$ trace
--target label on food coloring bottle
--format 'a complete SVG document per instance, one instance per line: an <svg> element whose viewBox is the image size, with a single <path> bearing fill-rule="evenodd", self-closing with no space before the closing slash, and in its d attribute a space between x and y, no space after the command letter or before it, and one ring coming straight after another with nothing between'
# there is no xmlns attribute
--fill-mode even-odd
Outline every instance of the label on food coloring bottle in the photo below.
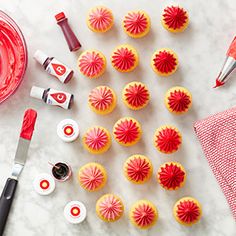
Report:
<svg viewBox="0 0 236 236"><path fill-rule="evenodd" d="M56 77L57 77L63 84L67 78L69 74L72 70L68 67L60 62L54 58L53 58L49 65L47 66L46 71L52 75Z"/></svg>
<svg viewBox="0 0 236 236"><path fill-rule="evenodd" d="M65 109L68 109L70 103L71 97L72 95L68 93L60 91L54 90L55 89L50 89L47 95L47 98L46 103L50 105L56 105L61 107Z"/></svg>

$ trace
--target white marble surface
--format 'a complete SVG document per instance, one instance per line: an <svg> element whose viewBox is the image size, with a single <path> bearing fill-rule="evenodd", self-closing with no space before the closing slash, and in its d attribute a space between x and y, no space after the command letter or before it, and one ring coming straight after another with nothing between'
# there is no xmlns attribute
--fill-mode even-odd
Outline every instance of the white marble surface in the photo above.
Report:
<svg viewBox="0 0 236 236"><path fill-rule="evenodd" d="M11 171L23 113L26 108L32 107L38 111L38 119L26 166L21 176L19 186L5 232L6 236L72 235L91 236L145 235L176 236L236 236L236 225L226 201L209 167L193 132L192 124L196 120L235 105L236 101L236 76L225 87L218 90L211 89L215 78L223 62L226 49L235 34L236 10L235 0L162 1L130 0L126 1L116 0L63 0L65 1L0 0L0 7L16 20L25 34L29 52L29 64L25 78L16 94L0 106L0 190ZM75 143L65 144L56 136L56 124L64 118L72 118L78 121L82 134L90 126L95 124L105 126L111 131L115 120L126 115L134 116L142 123L144 132L142 140L139 144L129 148L122 147L114 141L110 150L102 156L93 156L83 149L80 137ZM171 160L182 162L189 174L185 187L175 192L167 192L158 185L154 175L150 182L141 186L132 185L124 177L121 168L127 157L135 153L141 153L149 156L153 163L155 173L161 163ZM71 163L75 177L69 182L58 184L54 194L47 197L38 196L32 189L32 180L36 174L50 171L47 161L65 161ZM108 185L102 190L95 193L86 193L79 185L76 179L77 168L90 161L98 161L107 168L109 175ZM140 231L133 227L128 221L128 212L132 202L145 197L154 202L158 208L160 217L158 223L148 231ZM76 68L77 57L82 51L91 48L102 50L108 59L107 73L99 79L90 81L79 74ZM172 218L172 207L176 200L185 195L195 196L203 205L203 217L201 222L193 227L188 228L181 226ZM161 125L167 123L175 125L183 132L183 145L178 153L168 156L157 153L152 144L153 131ZM62 85L46 73L31 57L36 49L41 49L69 65L76 71L74 79L67 85ZM111 85L118 95L118 106L112 114L104 117L95 114L87 107L87 97L89 90L98 85ZM39 101L29 98L31 85L61 89L75 93L75 105L70 111L48 106ZM142 39L134 40L124 34L121 27L121 19L126 12L133 9L145 9L152 19L152 28L150 34ZM125 84L134 80L144 81L150 89L152 98L150 105L145 109L137 112L131 111L121 103L121 90ZM170 114L163 105L163 96L167 89L175 85L184 85L193 93L193 108L189 113L181 117ZM109 192L116 193L123 198L125 205L125 215L121 220L110 224L102 222L95 214L95 201L103 194ZM160 24L160 18L163 7L171 3L179 3L189 11L191 25L184 33L175 35L166 31ZM149 64L150 58L154 50L161 47L170 47L176 51L180 59L180 69L168 79L161 78L154 74ZM140 55L140 65L134 72L123 74L116 72L111 66L109 59L112 49L120 43L129 43L136 47ZM115 25L111 31L101 36L88 30L85 22L86 13L90 7L102 4L108 6L113 10L115 17ZM54 13L64 10L72 26L82 43L83 49L77 53L70 53L61 32L54 19ZM87 221L79 225L71 225L65 221L63 214L64 206L69 200L82 200L88 208Z"/></svg>

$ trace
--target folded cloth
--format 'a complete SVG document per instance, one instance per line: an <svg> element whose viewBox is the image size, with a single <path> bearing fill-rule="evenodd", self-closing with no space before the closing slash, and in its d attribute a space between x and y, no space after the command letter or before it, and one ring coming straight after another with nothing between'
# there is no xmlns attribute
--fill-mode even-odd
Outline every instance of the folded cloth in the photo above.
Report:
<svg viewBox="0 0 236 236"><path fill-rule="evenodd" d="M211 116L205 119L198 121L194 124L194 127L196 134L200 141L203 151L214 174L229 204L236 221L236 107L235 107Z"/></svg>

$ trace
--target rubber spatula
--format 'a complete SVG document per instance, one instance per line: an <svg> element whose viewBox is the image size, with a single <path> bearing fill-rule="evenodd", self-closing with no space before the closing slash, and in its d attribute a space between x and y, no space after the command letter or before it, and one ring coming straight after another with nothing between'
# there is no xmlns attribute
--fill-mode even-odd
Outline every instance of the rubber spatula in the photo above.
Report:
<svg viewBox="0 0 236 236"><path fill-rule="evenodd" d="M21 173L26 161L28 150L33 133L36 120L37 116L37 112L31 109L29 109L25 111L25 112L19 140L15 156L14 164L11 177L7 179L6 183L0 198L0 235L3 236L2 235L4 231L8 216L11 207L18 181L18 178L20 174Z"/></svg>

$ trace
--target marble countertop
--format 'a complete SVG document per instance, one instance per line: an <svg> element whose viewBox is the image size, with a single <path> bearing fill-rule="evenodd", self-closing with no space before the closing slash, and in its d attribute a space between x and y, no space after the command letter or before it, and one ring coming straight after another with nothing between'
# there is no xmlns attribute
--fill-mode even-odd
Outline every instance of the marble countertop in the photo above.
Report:
<svg viewBox="0 0 236 236"><path fill-rule="evenodd" d="M26 38L29 54L29 62L24 81L14 95L0 106L0 177L0 189L2 189L6 179L10 174L24 110L30 107L38 110L38 119L27 162L22 174L5 233L6 236L72 235L91 236L145 235L176 236L236 236L236 225L224 196L215 180L193 131L192 125L194 121L234 106L236 102L236 78L220 89L215 90L211 88L224 60L225 52L235 33L236 11L236 0L194 1L161 1L131 0L127 1L113 0L86 0L42 1L22 0L10 1L0 0L0 8L14 18L21 28ZM56 125L61 119L70 118L77 120L83 134L87 128L93 125L102 125L110 130L117 119L127 115L132 116L141 122L144 132L142 140L139 144L129 148L122 147L113 140L112 148L104 155L96 156L90 154L81 146L81 137L74 143L63 143L56 134ZM152 161L155 173L161 163L172 160L183 164L188 174L186 185L180 190L168 192L162 189L155 179L155 174L149 183L139 186L129 183L124 177L122 171L123 162L134 153L146 154ZM54 194L46 197L39 196L32 188L32 182L36 174L43 172L50 172L49 162L66 161L72 165L74 176L71 181L57 184ZM76 175L78 168L90 161L101 162L108 170L109 180L107 186L99 192L89 193L83 190L77 182ZM107 72L99 80L89 80L80 75L76 67L77 58L81 51L91 48L100 49L108 59ZM140 231L132 226L128 218L129 209L132 203L141 198L149 199L155 203L159 211L159 222L148 231ZM153 146L152 139L156 127L169 123L175 125L183 132L183 144L181 150L174 154L168 156L158 153ZM46 73L31 57L38 48L66 63L76 71L74 79L66 85L61 84ZM172 216L172 207L176 200L187 195L193 196L201 202L203 209L203 217L200 223L190 228L179 225ZM88 92L97 85L110 85L118 95L118 105L114 112L106 117L97 115L88 108L87 101ZM49 106L28 96L33 84L46 88L50 87L75 93L75 105L70 111ZM144 38L135 40L128 37L121 28L121 20L126 11L143 8L150 15L152 23L151 33ZM121 100L121 90L125 84L134 80L143 81L150 88L152 98L148 107L140 111L132 111L125 107ZM95 203L100 196L111 191L122 197L125 204L125 215L121 220L110 224L102 222L95 213ZM183 34L172 34L166 31L159 22L163 7L171 3L180 4L188 10L190 17L190 26ZM108 60L113 48L121 43L129 43L136 47L140 55L140 64L134 72L123 74L114 70ZM190 112L183 116L175 116L169 113L163 104L163 97L167 89L175 85L185 86L193 93L193 106ZM163 47L169 47L176 51L180 60L179 70L169 78L161 78L154 74L149 64L151 56L154 50ZM93 6L104 4L112 9L115 17L115 25L111 31L101 35L95 34L87 28L85 20L87 11ZM65 11L71 25L78 36L83 46L82 50L76 53L70 53L61 32L53 16L60 11ZM86 204L88 211L87 220L79 225L72 225L66 222L63 215L63 209L66 203L72 200L80 200Z"/></svg>

